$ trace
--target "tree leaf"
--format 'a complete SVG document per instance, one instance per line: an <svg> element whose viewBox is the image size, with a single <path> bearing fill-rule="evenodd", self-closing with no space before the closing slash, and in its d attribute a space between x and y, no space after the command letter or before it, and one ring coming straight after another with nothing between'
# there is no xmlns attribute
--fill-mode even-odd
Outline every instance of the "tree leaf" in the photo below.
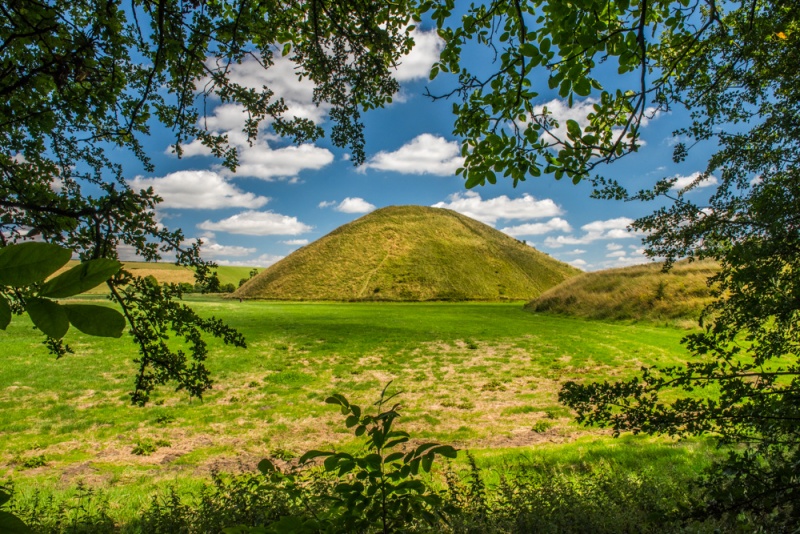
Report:
<svg viewBox="0 0 800 534"><path fill-rule="evenodd" d="M572 138L579 139L581 138L581 130L580 126L577 121L570 119L567 122L567 130L569 134Z"/></svg>
<svg viewBox="0 0 800 534"><path fill-rule="evenodd" d="M123 265L115 260L101 258L84 262L48 281L41 288L39 295L54 298L62 298L72 296L86 291L93 288L102 283L118 272Z"/></svg>
<svg viewBox="0 0 800 534"><path fill-rule="evenodd" d="M19 287L28 285L43 280L56 271L69 261L72 254L70 250L54 244L34 242L10 245L0 250L0 285Z"/></svg>
<svg viewBox="0 0 800 534"><path fill-rule="evenodd" d="M126 323L124 316L116 310L105 306L86 304L66 304L61 306L65 309L70 323L83 333L94 336L120 338Z"/></svg>
<svg viewBox="0 0 800 534"><path fill-rule="evenodd" d="M263 459L258 463L257 468L261 473L266 475L273 472L277 471L273 463L268 459Z"/></svg>
<svg viewBox="0 0 800 534"><path fill-rule="evenodd" d="M0 510L0 532L7 534L28 534L33 531L20 519L9 512Z"/></svg>
<svg viewBox="0 0 800 534"><path fill-rule="evenodd" d="M0 295L0 329L5 330L9 324L11 320L12 314L10 306L8 302L4 296Z"/></svg>
<svg viewBox="0 0 800 534"><path fill-rule="evenodd" d="M68 330L70 322L68 318L66 310L58 304L50 300L41 298L32 298L27 303L26 310L35 326L48 336L58 339L62 338Z"/></svg>

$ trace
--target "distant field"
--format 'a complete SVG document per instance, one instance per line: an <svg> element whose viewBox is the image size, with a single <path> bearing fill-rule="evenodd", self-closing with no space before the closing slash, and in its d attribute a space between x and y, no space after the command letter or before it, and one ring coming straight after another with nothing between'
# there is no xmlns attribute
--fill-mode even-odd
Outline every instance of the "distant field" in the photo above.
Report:
<svg viewBox="0 0 800 534"><path fill-rule="evenodd" d="M156 484L188 484L214 469L250 468L266 454L288 458L311 448L354 446L338 412L322 401L336 391L363 405L370 403L387 382L403 393L404 416L399 424L417 439L433 439L476 451L487 462L504 462L503 458L528 456L579 464L592 458L619 456L619 461L634 463L647 456L662 456L670 465L705 461L707 449L696 443L635 439L612 442L605 431L579 428L555 396L563 381L617 379L634 374L643 364L684 362L686 356L678 341L684 333L673 328L605 323L526 313L520 303L429 303L421 304L232 302L210 297L195 297L192 302L201 313L223 317L247 336L247 351L214 344L209 360L216 386L202 401L190 400L182 393L162 388L145 409L129 406L128 395L134 373L134 350L129 340L101 340L70 331L67 340L77 353L57 361L47 354L31 325L18 317L0 338L3 365L0 369L0 478L12 477L23 497L37 487L59 490L83 481L106 490L130 515L145 502ZM144 441L165 441L149 456L133 455L134 445ZM25 467L41 456L44 467Z"/></svg>
<svg viewBox="0 0 800 534"><path fill-rule="evenodd" d="M124 262L124 267L135 275L144 277L152 275L161 283L195 283L194 274L192 269L170 263L132 262ZM219 266L217 270L221 285L231 283L238 288L240 279L249 279L249 274L253 267L241 266ZM107 286L103 284L87 292L91 294L108 294ZM77 265L78 261L71 261L62 270L70 268ZM260 272L264 268L257 268Z"/></svg>

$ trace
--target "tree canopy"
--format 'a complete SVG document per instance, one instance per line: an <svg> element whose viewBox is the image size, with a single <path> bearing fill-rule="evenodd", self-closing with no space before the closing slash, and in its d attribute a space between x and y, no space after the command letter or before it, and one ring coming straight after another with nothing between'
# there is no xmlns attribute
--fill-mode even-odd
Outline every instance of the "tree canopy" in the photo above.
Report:
<svg viewBox="0 0 800 534"><path fill-rule="evenodd" d="M199 282L214 290L213 264L201 260L197 242L187 246L179 229L170 230L157 221L153 209L160 200L152 190L135 191L125 182L123 169L113 156L113 150L130 150L148 170L153 167L141 143L155 120L171 129L178 155L184 142L198 139L233 170L238 156L225 137L207 131L200 120L205 100L212 97L242 105L248 115L247 134L254 139L261 121L269 121L273 132L300 141L319 138L324 132L307 119L285 118L286 104L267 87L258 90L232 82L227 75L232 65L252 57L268 70L277 55L290 56L300 75L315 81L315 102L328 102L333 125L329 133L334 144L349 147L357 164L364 159L360 112L388 102L399 87L389 71L399 56L411 47L408 2L377 4L370 2L274 2L201 0L115 1L87 0L14 0L0 5L0 242L4 245L35 238L73 249L80 259L117 258L123 249L149 261L169 257L196 270ZM154 386L170 381L198 397L211 384L204 362L207 352L203 331L244 347L244 338L217 319L202 319L180 302L181 287L154 285L124 272L109 281L111 297L121 308L140 353L133 402L144 403ZM24 294L8 290L6 294L19 311L26 306ZM51 337L49 344L60 355L70 349ZM176 332L183 341L167 342L169 330Z"/></svg>
<svg viewBox="0 0 800 534"><path fill-rule="evenodd" d="M197 244L186 246L181 231L164 228L152 212L159 200L152 190L132 191L110 151L128 149L147 167L151 164L141 142L155 120L171 128L178 155L183 143L198 139L231 169L237 168L236 149L202 126L203 105L208 97L241 104L248 114L246 133L253 139L261 122L268 121L275 133L301 142L329 134L334 145L350 148L355 164L365 161L361 113L389 102L398 88L390 69L413 44L410 19L433 21L446 44L430 75L454 81L450 89L430 97L452 103L454 135L461 140L465 186L476 187L507 177L515 183L543 175L593 181L597 198L669 202L633 225L644 232L649 254L671 262L680 257L715 258L723 267L713 281L719 297L704 317L704 331L686 338L692 361L683 368L645 370L639 378L615 384L568 384L561 395L583 420L627 431L689 435L711 433L726 443L741 444L709 479L716 511L749 508L798 516L796 462L800 454L798 376L798 155L798 6L796 1L639 0L552 2L541 0L486 1L466 7L451 0L259 2L251 0L11 0L0 5L0 238L5 245L35 238L69 247L83 259L116 259L124 246L149 261L173 254L178 263L195 267L200 282L213 289L212 265L200 259ZM217 319L202 319L179 301L180 287L153 285L123 272L110 280L111 298L120 306L141 353L133 401L143 403L154 386L171 380L195 396L210 386L203 330L241 347L245 340ZM643 123L677 107L689 109L690 121L679 131L673 159L681 162L698 142L717 147L694 186L713 174L720 183L707 203L698 203L684 191L670 192L675 179L665 178L640 191L629 191L612 178L613 162L640 148ZM316 85L315 102L328 102L333 125L328 133L308 120L285 117L286 105L267 87L258 90L233 83L227 75L232 65L252 57L268 70L277 55L287 56ZM585 126L574 120L561 121L537 101L540 79L567 101L593 104ZM495 61L474 71L465 57L476 47L486 49ZM25 294L4 291L18 310L24 307ZM175 330L188 346L167 343L165 332ZM68 349L51 339L55 352Z"/></svg>
<svg viewBox="0 0 800 534"><path fill-rule="evenodd" d="M432 97L454 99L454 134L461 137L466 187L494 183L501 174L517 182L544 174L592 181L598 198L637 201L665 200L653 214L635 221L633 227L644 232L648 255L672 261L684 257L717 259L723 268L711 279L717 299L703 314L703 331L684 339L691 358L685 367L646 369L635 379L613 384L566 384L560 399L577 410L579 421L611 427L615 430L687 436L709 434L734 447L707 477L707 510L718 512L749 510L774 516L791 525L800 514L796 461L800 454L798 338L798 207L797 169L800 152L798 129L798 3L793 1L589 1L568 3L536 1L488 2L472 6L455 27L448 24L454 2L429 3L447 44L434 71L458 74L453 91ZM667 177L633 193L613 178L613 162L640 147L642 125L657 115L680 107L690 111L690 119L676 134L673 160L682 162L699 143L715 147L706 167L688 187L673 193L674 178ZM536 80L543 78L570 104L590 98L593 105L585 127L570 119L564 125L544 107L536 105ZM494 68L474 73L464 67L463 54L473 46L486 46L495 56ZM719 184L705 204L688 193L713 175Z"/></svg>

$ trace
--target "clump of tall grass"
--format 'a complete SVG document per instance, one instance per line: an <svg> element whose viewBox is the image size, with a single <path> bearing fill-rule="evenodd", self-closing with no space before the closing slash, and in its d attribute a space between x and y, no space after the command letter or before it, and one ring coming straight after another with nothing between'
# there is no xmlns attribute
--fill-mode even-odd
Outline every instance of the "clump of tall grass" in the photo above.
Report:
<svg viewBox="0 0 800 534"><path fill-rule="evenodd" d="M696 326L700 313L712 301L712 293L707 280L718 271L718 265L710 261L677 262L667 274L662 271L663 264L658 263L586 273L570 279L547 291L524 307L530 311L555 313L590 319L665 322L687 326Z"/></svg>

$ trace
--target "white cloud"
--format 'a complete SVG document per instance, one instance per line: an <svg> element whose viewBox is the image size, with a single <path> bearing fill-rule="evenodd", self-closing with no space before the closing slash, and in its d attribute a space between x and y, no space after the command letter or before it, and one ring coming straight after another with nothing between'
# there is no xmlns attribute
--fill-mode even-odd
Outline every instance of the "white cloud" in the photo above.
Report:
<svg viewBox="0 0 800 534"><path fill-rule="evenodd" d="M558 128L553 127L550 129L551 134L562 140L567 140L567 131L566 124L568 120L574 120L579 124L582 130L589 125L588 115L594 112L593 105L597 103L597 99L587 98L574 103L572 107L568 106L567 102L559 99L554 99L541 105L534 106L534 114L538 115L544 112L545 108L552 119L555 119L559 124ZM542 137L548 136L548 133L543 133Z"/></svg>
<svg viewBox="0 0 800 534"><path fill-rule="evenodd" d="M337 204L336 201L323 201L318 204L319 209L320 208L325 208L333 206Z"/></svg>
<svg viewBox="0 0 800 534"><path fill-rule="evenodd" d="M368 202L361 198L355 197L347 197L333 209L340 212L356 214L357 213L367 213L376 209L376 206Z"/></svg>
<svg viewBox="0 0 800 534"><path fill-rule="evenodd" d="M407 81L415 79L428 79L431 67L439 58L440 53L444 46L444 41L440 38L435 30L425 31L414 29L411 33L415 43L411 51L400 59L396 70L393 76L399 81Z"/></svg>
<svg viewBox="0 0 800 534"><path fill-rule="evenodd" d="M670 189L677 190L684 190L701 177L702 173L696 172L688 176L678 175L673 176L676 180ZM696 184L693 188L702 188L709 187L719 184L717 179L714 175L709 175Z"/></svg>
<svg viewBox="0 0 800 534"><path fill-rule="evenodd" d="M240 148L239 163L235 176L248 176L270 181L279 178L293 178L300 172L304 170L318 170L333 162L334 156L329 150L310 144L305 144L272 149L265 140L259 140L252 147ZM234 175L228 170L218 166L220 172L226 175Z"/></svg>
<svg viewBox="0 0 800 534"><path fill-rule="evenodd" d="M376 154L366 163L359 168L362 172L368 169L399 172L409 174L430 174L442 176L454 175L457 169L462 166L464 160L460 155L460 149L458 143L454 141L448 141L442 137L426 133L418 136L394 152L381 151Z"/></svg>
<svg viewBox="0 0 800 534"><path fill-rule="evenodd" d="M502 228L501 231L513 237L524 236L539 235L555 231L568 232L572 230L569 224L566 220L559 218L554 218L544 223L530 223L509 227Z"/></svg>
<svg viewBox="0 0 800 534"><path fill-rule="evenodd" d="M259 126L256 139L249 139L243 130L248 116L242 105L225 103L216 106L210 115L199 120L199 125L213 133L226 135L230 146L237 149L239 160L236 175L254 177L269 181L286 178L296 182L298 173L304 170L317 170L328 165L335 159L329 150L308 143L297 146L274 147L274 143L281 138L269 132L270 119L266 117ZM273 91L273 101L282 98L288 108L284 114L285 119L299 118L308 119L317 124L324 122L329 106L316 104L313 100L314 84L309 79L299 80L294 63L276 53L273 64L266 70L254 59L248 59L240 64L229 65L227 75L228 79L245 87L259 91L266 87ZM198 140L194 140L182 147L184 157L211 155L211 151ZM220 165L216 165L215 170L226 177L234 174ZM209 68L217 68L211 63ZM203 85L207 84L209 80L204 80Z"/></svg>
<svg viewBox="0 0 800 534"><path fill-rule="evenodd" d="M552 126L548 128L550 133L543 132L541 138L547 141L555 141L552 136L556 137L562 141L567 141L567 120L575 120L583 131L590 123L589 115L595 113L594 105L598 103L597 99L590 97L573 103L573 107L569 107L567 100L554 99L540 105L534 106L534 114L540 115L546 107L550 119L558 122L558 127ZM659 115L655 108L651 107L645 110L640 122L642 127L648 126L649 122ZM640 138L637 142L639 147L646 145L645 141ZM621 133L622 129L613 129L617 136Z"/></svg>
<svg viewBox="0 0 800 534"><path fill-rule="evenodd" d="M133 189L144 189L151 187L164 200L158 207L196 209L217 209L234 207L251 208L260 208L269 202L269 198L242 191L215 172L204 170L189 170L175 172L159 178L145 178L141 176L135 177L130 183Z"/></svg>
<svg viewBox="0 0 800 534"><path fill-rule="evenodd" d="M225 219L215 222L207 220L197 225L200 229L226 232L235 234L263 236L268 235L298 235L309 231L313 228L301 222L297 218L270 212L255 211L251 210L237 214Z"/></svg>
<svg viewBox="0 0 800 534"><path fill-rule="evenodd" d="M204 258L237 257L248 256L256 252L257 249L248 247L222 245L213 241L205 238L201 247L201 253Z"/></svg>
<svg viewBox="0 0 800 534"><path fill-rule="evenodd" d="M583 236L578 237L572 236L565 236L549 237L545 239L545 245L552 248L558 248L565 245L574 245L587 244L599 240L636 238L641 236L641 232L628 232L627 227L635 221L626 217L620 217L612 219L600 221L594 221L584 225L580 228L585 232Z"/></svg>
<svg viewBox="0 0 800 534"><path fill-rule="evenodd" d="M287 245L302 246L306 245L310 242L309 241L308 239L291 239L293 240L288 240L282 241L280 242Z"/></svg>
<svg viewBox="0 0 800 534"><path fill-rule="evenodd" d="M223 265L247 266L256 267L263 267L265 268L270 266L284 258L285 256L267 254L263 254L256 258L244 261L216 260L216 264Z"/></svg>
<svg viewBox="0 0 800 534"><path fill-rule="evenodd" d="M613 258L625 257L628 253L624 250L616 250L606 255L606 257Z"/></svg>
<svg viewBox="0 0 800 534"><path fill-rule="evenodd" d="M490 225L494 225L498 219L508 219L527 220L551 217L563 214L562 210L550 199L544 199L538 200L534 197L526 193L521 197L512 199L505 195L483 200L478 192L468 191L463 193L454 193L448 197L448 202L437 202L433 207L450 209Z"/></svg>
<svg viewBox="0 0 800 534"><path fill-rule="evenodd" d="M273 64L266 69L262 67L259 62L252 58L248 58L240 64L233 64L227 67L227 79L244 87L260 91L265 86L274 92L273 101L282 97L288 109L283 115L288 118L294 117L310 119L318 124L324 121L329 105L316 105L313 100L314 84L309 78L299 79L296 64L288 58L276 53L273 58ZM217 67L211 62L210 68L224 68L223 66Z"/></svg>
<svg viewBox="0 0 800 534"><path fill-rule="evenodd" d="M576 259L568 262L566 262L570 265L577 268L582 269L586 267L588 265L586 261L581 259Z"/></svg>
<svg viewBox="0 0 800 534"><path fill-rule="evenodd" d="M610 243L606 245L606 249L612 251L620 250L620 249L624 248L623 246L616 243Z"/></svg>
<svg viewBox="0 0 800 534"><path fill-rule="evenodd" d="M586 250L582 249L574 249L574 250L560 253L563 255L578 255L586 253Z"/></svg>

